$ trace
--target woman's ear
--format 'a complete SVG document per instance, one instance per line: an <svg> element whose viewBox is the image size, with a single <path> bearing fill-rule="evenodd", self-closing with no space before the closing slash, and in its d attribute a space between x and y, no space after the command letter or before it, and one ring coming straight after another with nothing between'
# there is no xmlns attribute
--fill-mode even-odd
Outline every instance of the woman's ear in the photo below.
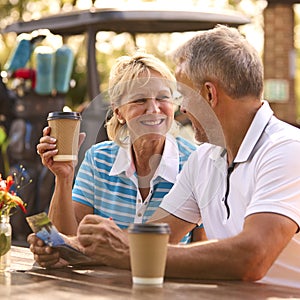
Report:
<svg viewBox="0 0 300 300"><path fill-rule="evenodd" d="M125 124L125 121L119 109L117 107L116 109L115 107L114 112L120 124Z"/></svg>

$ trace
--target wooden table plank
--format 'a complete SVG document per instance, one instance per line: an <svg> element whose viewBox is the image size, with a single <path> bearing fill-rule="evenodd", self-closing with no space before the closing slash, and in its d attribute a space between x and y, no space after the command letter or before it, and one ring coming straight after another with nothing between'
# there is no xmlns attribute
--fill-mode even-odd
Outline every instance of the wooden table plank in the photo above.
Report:
<svg viewBox="0 0 300 300"><path fill-rule="evenodd" d="M107 267L70 267L58 269L45 269L36 267L32 267L33 263L33 256L28 248L13 247L11 252L12 262L12 270L0 275L0 299L40 299L44 300L51 299L78 299L82 300L89 299L106 299L159 300L164 300L168 299L177 300L222 299L226 300L239 299L247 300L258 299L287 299L300 298L300 289L296 289L278 286L255 283L231 281L176 280L166 278L164 285L157 287L133 286L131 279L131 273L126 270L120 270Z"/></svg>

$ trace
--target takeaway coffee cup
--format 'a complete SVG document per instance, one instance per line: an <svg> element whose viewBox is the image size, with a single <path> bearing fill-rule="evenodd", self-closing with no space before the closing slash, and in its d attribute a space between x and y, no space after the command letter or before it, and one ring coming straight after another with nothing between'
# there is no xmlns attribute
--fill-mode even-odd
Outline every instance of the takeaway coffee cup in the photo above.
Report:
<svg viewBox="0 0 300 300"><path fill-rule="evenodd" d="M132 280L134 284L151 285L158 285L163 284L166 261L168 240L169 240L170 229L168 224L164 223L149 223L145 224L130 224L128 228L129 243L130 249L130 256L132 276Z"/></svg>
<svg viewBox="0 0 300 300"><path fill-rule="evenodd" d="M47 120L48 124L51 128L51 134L57 141L57 145L58 153L53 158L54 161L77 161L78 147L79 138L81 115L77 112L59 112L49 112Z"/></svg>

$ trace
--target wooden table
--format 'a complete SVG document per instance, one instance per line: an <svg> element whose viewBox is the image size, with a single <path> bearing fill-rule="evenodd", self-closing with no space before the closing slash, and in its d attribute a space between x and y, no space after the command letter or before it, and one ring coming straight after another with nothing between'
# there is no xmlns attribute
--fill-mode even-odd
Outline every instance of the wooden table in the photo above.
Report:
<svg viewBox="0 0 300 300"><path fill-rule="evenodd" d="M11 255L12 259L11 271L0 275L0 299L29 299L33 300L37 299L42 300L53 299L57 300L62 299L78 299L82 300L87 299L91 300L96 299L112 299L116 300L121 299L141 299L145 300L152 299L158 300L165 299L175 300L180 299L186 300L215 299L241 299L245 300L250 299L270 299L300 298L300 289L289 288L278 286L254 283L227 281L202 281L165 279L165 283L160 287L140 287L132 285L130 272L106 267L76 268L67 268L47 270L39 267L33 267L33 258L31 253L28 248L16 247L12 247Z"/></svg>

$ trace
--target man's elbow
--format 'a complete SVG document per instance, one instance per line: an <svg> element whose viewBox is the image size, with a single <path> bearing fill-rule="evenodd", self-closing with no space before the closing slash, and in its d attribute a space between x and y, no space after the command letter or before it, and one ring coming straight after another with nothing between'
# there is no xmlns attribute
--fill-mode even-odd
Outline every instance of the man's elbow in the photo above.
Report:
<svg viewBox="0 0 300 300"><path fill-rule="evenodd" d="M269 260L266 256L266 253L263 252L257 253L253 255L248 256L242 263L243 263L243 268L241 268L240 279L244 281L256 281L261 279L265 276L269 269L271 265Z"/></svg>
<svg viewBox="0 0 300 300"><path fill-rule="evenodd" d="M241 279L243 281L251 281L251 282L259 280L263 278L266 274L268 270L265 268L264 268L257 266L258 267L253 267L247 270L242 274Z"/></svg>

